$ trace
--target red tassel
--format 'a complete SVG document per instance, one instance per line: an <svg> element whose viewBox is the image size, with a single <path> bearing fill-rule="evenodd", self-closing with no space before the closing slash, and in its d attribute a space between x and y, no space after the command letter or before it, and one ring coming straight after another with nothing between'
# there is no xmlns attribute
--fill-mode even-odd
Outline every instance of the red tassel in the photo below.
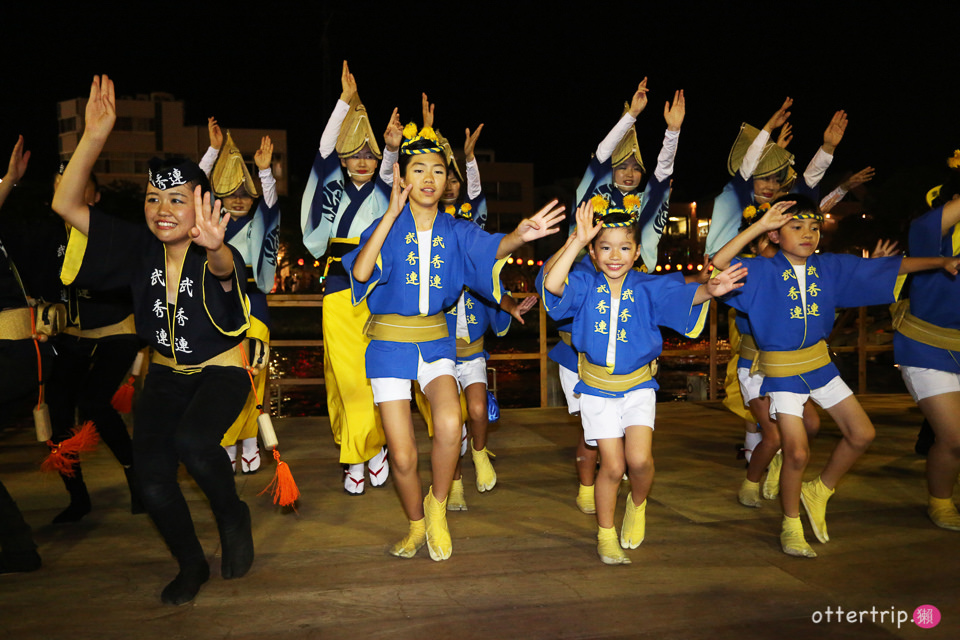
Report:
<svg viewBox="0 0 960 640"><path fill-rule="evenodd" d="M72 431L73 435L57 444L48 441L47 444L50 448L51 452L41 465L41 471L55 471L72 478L75 474L75 468L80 460L80 453L93 450L99 441L99 436L92 421L87 421L80 426L74 427Z"/></svg>
<svg viewBox="0 0 960 640"><path fill-rule="evenodd" d="M133 384L135 379L132 375L125 384L120 386L114 395L111 402L112 407L120 413L127 414L131 412L134 393L134 388Z"/></svg>
<svg viewBox="0 0 960 640"><path fill-rule="evenodd" d="M262 495L270 491L272 495L274 504L278 504L281 506L291 506L296 512L296 507L295 503L300 496L300 492L295 482L291 471L288 464L281 461L278 449L274 448L272 453L277 464L276 470L273 478L266 488L257 495Z"/></svg>

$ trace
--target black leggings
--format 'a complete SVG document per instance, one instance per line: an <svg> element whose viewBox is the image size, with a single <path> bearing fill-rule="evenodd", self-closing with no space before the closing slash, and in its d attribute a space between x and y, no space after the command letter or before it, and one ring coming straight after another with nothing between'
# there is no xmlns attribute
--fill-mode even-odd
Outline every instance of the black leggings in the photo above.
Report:
<svg viewBox="0 0 960 640"><path fill-rule="evenodd" d="M209 367L190 375L178 373L168 368L154 365L147 376L136 410L133 445L135 469L140 481L142 499L150 515L173 554L181 564L202 560L203 552L195 532L189 509L177 480L177 471L181 461L205 494L219 523L232 524L242 519L244 514L236 489L230 461L220 442L224 434L240 413L251 389L247 373L239 367Z"/></svg>
<svg viewBox="0 0 960 640"><path fill-rule="evenodd" d="M70 437L70 431L75 425L75 414L79 414L79 422L93 421L102 439L122 465L129 466L133 463L131 440L123 419L111 404L114 394L123 381L140 347L139 339L135 336L117 336L94 340L61 334L55 341L57 353L46 389L46 397L50 412L54 443Z"/></svg>

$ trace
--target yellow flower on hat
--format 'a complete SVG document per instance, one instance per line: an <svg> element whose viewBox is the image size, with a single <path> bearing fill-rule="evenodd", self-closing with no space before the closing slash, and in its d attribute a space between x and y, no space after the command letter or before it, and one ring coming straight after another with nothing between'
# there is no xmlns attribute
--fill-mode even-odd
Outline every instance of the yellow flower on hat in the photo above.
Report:
<svg viewBox="0 0 960 640"><path fill-rule="evenodd" d="M635 194L629 194L623 198L623 205L625 210L629 211L636 208L640 206L640 197Z"/></svg>
<svg viewBox="0 0 960 640"><path fill-rule="evenodd" d="M757 213L757 208L752 205L745 208L743 212L743 217L745 220L752 221L756 217Z"/></svg>
<svg viewBox="0 0 960 640"><path fill-rule="evenodd" d="M609 206L608 200L603 196L598 194L592 197L590 201L596 214L603 215Z"/></svg>
<svg viewBox="0 0 960 640"><path fill-rule="evenodd" d="M464 203L461 207L461 212L465 214L471 212L472 208L470 204L468 203Z"/></svg>
<svg viewBox="0 0 960 640"><path fill-rule="evenodd" d="M456 211L456 208L452 205L447 205L445 208L445 213L452 215L455 215Z"/></svg>
<svg viewBox="0 0 960 640"><path fill-rule="evenodd" d="M404 138L410 140L417 136L417 127L415 123L411 122L404 126L403 133Z"/></svg>
<svg viewBox="0 0 960 640"><path fill-rule="evenodd" d="M954 151L954 155L946 161L948 165L951 169L960 169L960 149Z"/></svg>
<svg viewBox="0 0 960 640"><path fill-rule="evenodd" d="M432 127L425 127L419 131L419 135L420 137L435 141L437 140L437 135Z"/></svg>

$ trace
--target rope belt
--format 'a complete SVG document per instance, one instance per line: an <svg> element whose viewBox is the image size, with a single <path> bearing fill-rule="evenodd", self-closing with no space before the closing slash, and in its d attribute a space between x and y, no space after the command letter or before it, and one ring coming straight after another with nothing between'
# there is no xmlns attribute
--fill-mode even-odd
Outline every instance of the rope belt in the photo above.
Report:
<svg viewBox="0 0 960 640"><path fill-rule="evenodd" d="M371 339L395 342L416 343L430 341L449 337L445 314L441 312L430 316L405 316L397 314L372 314L366 323L364 329L365 335Z"/></svg>
<svg viewBox="0 0 960 640"><path fill-rule="evenodd" d="M891 313L893 317L893 328L903 335L918 342L941 349L960 352L960 330L943 327L925 321L909 313L909 300L903 300L891 306Z"/></svg>
<svg viewBox="0 0 960 640"><path fill-rule="evenodd" d="M134 321L134 316L131 314L119 322L99 328L91 329L82 329L78 327L69 326L64 329L63 333L84 338L95 339L111 336L119 335L136 334L136 329Z"/></svg>
<svg viewBox="0 0 960 640"><path fill-rule="evenodd" d="M468 357L481 353L484 349L484 337L482 336L475 341L467 343L461 339L457 339L456 346L457 357L462 359Z"/></svg>
<svg viewBox="0 0 960 640"><path fill-rule="evenodd" d="M174 359L164 356L156 351L152 351L150 362L161 365L182 373L196 373L208 366L232 366L244 368L244 362L243 343L231 348L203 362L196 364L179 364Z"/></svg>
<svg viewBox="0 0 960 640"><path fill-rule="evenodd" d="M751 374L760 371L764 376L773 377L787 377L804 374L818 369L831 363L828 347L823 339L810 347L793 351L759 351L751 367Z"/></svg>
<svg viewBox="0 0 960 640"><path fill-rule="evenodd" d="M581 380L589 386L612 392L625 392L643 383L651 380L657 371L657 364L656 360L632 372L625 374L612 374L604 367L589 362L584 353L579 353L578 368Z"/></svg>

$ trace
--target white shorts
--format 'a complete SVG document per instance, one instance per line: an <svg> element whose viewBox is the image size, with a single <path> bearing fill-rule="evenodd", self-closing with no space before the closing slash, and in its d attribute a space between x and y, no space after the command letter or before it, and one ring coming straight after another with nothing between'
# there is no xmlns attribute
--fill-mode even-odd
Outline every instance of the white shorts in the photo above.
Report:
<svg viewBox="0 0 960 640"><path fill-rule="evenodd" d="M760 391L764 378L763 374L759 372L751 375L749 368L739 367L737 371L741 394L744 402L744 407L748 406L749 402L761 397Z"/></svg>
<svg viewBox="0 0 960 640"><path fill-rule="evenodd" d="M473 384L480 383L487 387L487 363L485 358L481 357L463 362L456 362L456 373L460 386L464 389Z"/></svg>
<svg viewBox="0 0 960 640"><path fill-rule="evenodd" d="M581 395L574 392L574 390L579 381L579 377L578 373L567 368L559 364L559 375L561 387L566 398L569 414L576 415L580 410L580 401Z"/></svg>
<svg viewBox="0 0 960 640"><path fill-rule="evenodd" d="M587 445L596 446L597 439L620 438L624 436L626 428L632 426L644 426L653 429L656 410L656 393L654 389L646 388L628 392L623 398L607 398L581 393L579 400L584 437Z"/></svg>
<svg viewBox="0 0 960 640"><path fill-rule="evenodd" d="M412 397L412 381L398 378L385 377L370 379L375 404L396 400L405 400L409 401ZM418 364L417 379L422 389L426 389L427 385L439 376L450 375L456 380L457 376L455 360L445 358L429 363L424 362L422 357L418 355Z"/></svg>
<svg viewBox="0 0 960 640"><path fill-rule="evenodd" d="M780 391L766 394L770 399L770 416L775 420L778 413L788 414L802 418L804 405L808 398L811 399L823 409L828 409L854 394L840 376L836 376L825 385L806 394Z"/></svg>
<svg viewBox="0 0 960 640"><path fill-rule="evenodd" d="M903 379L908 390L915 402L938 395L960 391L960 374L933 369L908 366L901 366L900 368Z"/></svg>

